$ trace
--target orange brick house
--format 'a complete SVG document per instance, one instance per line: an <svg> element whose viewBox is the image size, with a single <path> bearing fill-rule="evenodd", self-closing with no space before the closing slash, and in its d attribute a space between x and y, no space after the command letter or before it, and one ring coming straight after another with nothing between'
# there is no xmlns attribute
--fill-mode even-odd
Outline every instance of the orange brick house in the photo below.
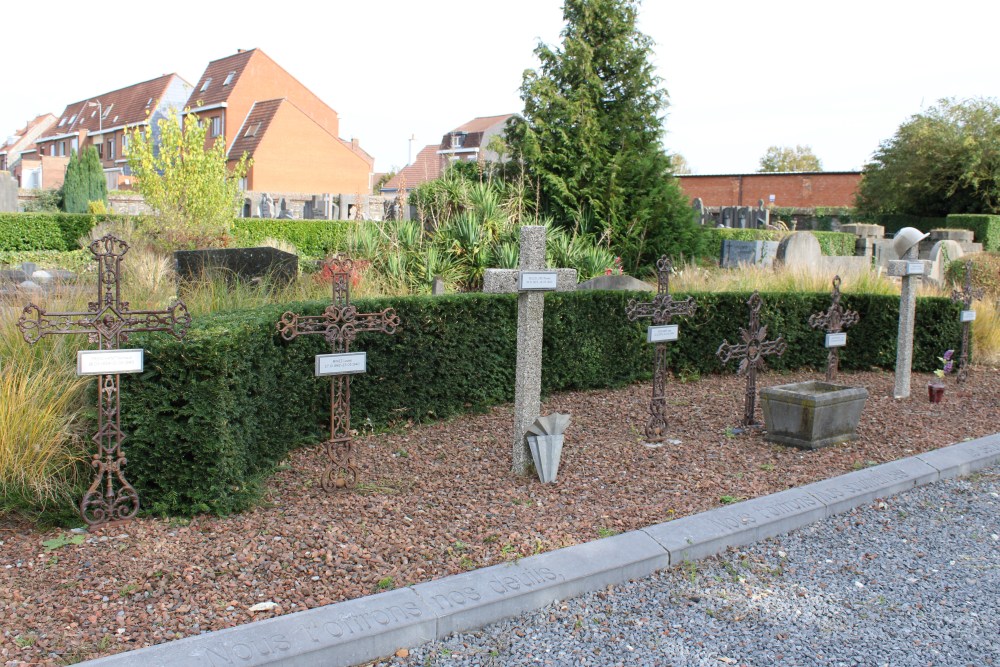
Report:
<svg viewBox="0 0 1000 667"><path fill-rule="evenodd" d="M37 139L47 133L57 120L54 115L47 113L38 116L26 123L25 127L17 131L0 144L0 171L8 171L18 182L21 187L41 187L41 173L29 169L26 181L21 179L24 175L22 161L22 155L30 161L35 161L36 154L35 143Z"/></svg>
<svg viewBox="0 0 1000 667"><path fill-rule="evenodd" d="M211 62L191 92L186 106L208 127L206 142L225 141L230 164L234 165L245 152L254 160L243 189L260 192L309 193L366 193L370 191L374 160L354 141L339 139L339 117L335 111L259 49L251 49Z"/></svg>
<svg viewBox="0 0 1000 667"><path fill-rule="evenodd" d="M57 121L44 136L38 138L35 145L43 176L42 187L57 187L62 184L68 159L72 152L92 144L96 147L103 166L109 191L130 187L130 175L125 154L127 147L127 133L138 127L150 126L155 142L158 132L158 121L172 108L179 109L187 98L191 88L189 83L176 74L167 74L151 80L84 99L67 105ZM57 173L59 168L47 168L47 158L61 158L54 163L61 165L62 173Z"/></svg>

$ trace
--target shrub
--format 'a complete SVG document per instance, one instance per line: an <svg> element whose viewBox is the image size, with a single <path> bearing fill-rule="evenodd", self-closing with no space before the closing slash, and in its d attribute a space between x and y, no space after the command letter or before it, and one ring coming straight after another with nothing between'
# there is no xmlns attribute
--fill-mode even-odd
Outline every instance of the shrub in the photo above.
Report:
<svg viewBox="0 0 1000 667"><path fill-rule="evenodd" d="M294 245L302 255L322 258L341 249L348 230L354 223L347 221L309 220L287 220L244 218L238 218L233 222L232 231L236 246L255 246L270 238L288 242Z"/></svg>
<svg viewBox="0 0 1000 667"><path fill-rule="evenodd" d="M122 378L122 419L129 436L129 476L147 507L164 513L235 512L252 505L266 476L294 446L325 441L329 420L329 380L313 378L313 355L330 352L321 335L284 342L276 333L276 323L285 309L304 315L320 315L329 302L315 301L198 317L183 344L165 336L134 335L132 345L147 348L145 373ZM442 418L513 399L516 348L516 296L466 294L453 296L358 300L360 313L394 307L402 322L395 335L361 334L355 347L369 352L369 372L351 379L353 423L369 420L377 426ZM652 351L645 343L645 323L630 323L624 315L629 298L649 299L646 293L582 291L547 295L544 321L543 392L618 386L652 375ZM747 316L746 293L696 294L699 309L693 317L680 319L680 339L668 346L668 363L676 372L730 373L714 355L723 338L734 343ZM769 359L769 366L779 370L825 366L823 332L808 328L808 316L829 306L827 293L762 294L765 304L761 317L773 335L783 334L789 345L784 357ZM849 330L849 343L840 356L844 370L894 367L898 296L846 294L842 303L861 313L861 321ZM921 298L917 313L913 369L931 371L942 348L959 346L958 305L941 298Z"/></svg>
<svg viewBox="0 0 1000 667"><path fill-rule="evenodd" d="M91 229L97 222L113 216L94 216L87 214L72 214L45 212L37 213L0 213L0 251L19 251L52 250L69 251L79 249L78 239L88 235Z"/></svg>
<svg viewBox="0 0 1000 667"><path fill-rule="evenodd" d="M717 260L721 255L722 241L727 240L750 241L758 240L771 241L779 241L789 234L789 232L778 230L753 229L713 228L705 228L706 242L706 253L705 257ZM850 256L854 255L856 237L852 234L837 232L829 232L813 231L812 233L818 240L823 255Z"/></svg>
<svg viewBox="0 0 1000 667"><path fill-rule="evenodd" d="M991 253L975 253L950 262L946 270L946 277L950 284L961 288L965 281L965 266L970 260L973 264L973 284L984 289L986 300L1000 300L1000 255Z"/></svg>

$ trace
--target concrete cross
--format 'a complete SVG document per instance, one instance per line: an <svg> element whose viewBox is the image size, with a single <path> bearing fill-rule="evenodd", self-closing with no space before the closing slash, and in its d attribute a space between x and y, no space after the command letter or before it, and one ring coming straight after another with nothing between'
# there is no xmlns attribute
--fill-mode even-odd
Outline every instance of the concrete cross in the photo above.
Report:
<svg viewBox="0 0 1000 667"><path fill-rule="evenodd" d="M650 318L653 325L647 338L648 342L656 342L655 353L655 361L652 396L649 408L650 416L645 427L645 441L652 443L661 442L665 439L667 426L666 409L666 393L667 357L666 340L676 340L676 327L667 333L671 337L654 339L655 332L664 330L674 315L692 315L696 308L696 303L692 296L682 301L674 301L669 292L669 277L672 267L670 259L665 254L657 261L658 289L657 296L650 302L639 302L634 299L629 301L626 312L628 319L634 321L640 318Z"/></svg>
<svg viewBox="0 0 1000 667"><path fill-rule="evenodd" d="M965 265L965 278L963 291L953 290L951 297L952 301L963 305L961 320L963 324L962 344L956 377L956 382L960 384L965 382L968 378L968 353L970 345L971 326L975 316L975 312L971 310L972 302L977 299L981 300L984 295L984 289L972 286L973 261L967 261Z"/></svg>
<svg viewBox="0 0 1000 667"><path fill-rule="evenodd" d="M517 357L515 387L514 424L512 436L512 470L523 475L531 458L524 434L540 414L544 291L572 291L576 288L577 272L573 269L545 270L545 226L522 226L520 232L520 270L486 269L484 276L484 293L518 293Z"/></svg>
<svg viewBox="0 0 1000 667"><path fill-rule="evenodd" d="M351 343L359 332L378 332L392 335L401 322L392 307L376 313L358 313L356 307L350 304L350 279L353 266L352 260L342 256L336 256L323 267L332 276L332 304L319 316L303 316L286 311L276 325L283 340L290 341L301 335L322 335L331 346L334 355L348 353ZM358 470L351 460L353 449L350 415L350 373L333 373L331 385L331 436L324 444L329 463L322 480L324 490L353 488L357 484ZM349 372L364 372L352 368ZM317 361L317 375L321 363Z"/></svg>
<svg viewBox="0 0 1000 667"><path fill-rule="evenodd" d="M130 310L128 302L121 298L121 262L129 247L125 241L109 234L90 243L89 249L98 263L97 300L89 303L87 312L50 313L32 303L25 307L18 321L18 326L25 340L31 345L47 335L87 333L90 343L97 343L101 351L119 350L119 344L128 342L130 334L140 332L166 332L181 340L190 326L191 318L183 302L177 300L166 310ZM125 478L123 468L127 461L121 446L125 436L121 429L119 406L119 388L120 372L139 372L139 367L113 373L90 373L84 370L78 356L78 372L98 375L98 431L92 438L98 448L91 461L96 477L84 495L79 507L82 518L91 526L128 520L135 516L139 508L138 494Z"/></svg>
<svg viewBox="0 0 1000 667"><path fill-rule="evenodd" d="M916 299L916 294L919 282L923 276L929 272L931 262L918 260L918 246L915 244L904 252L900 260L891 260L888 264L888 275L901 277L902 281L897 338L897 351L893 395L896 399L909 397L911 391L911 381Z"/></svg>
<svg viewBox="0 0 1000 667"><path fill-rule="evenodd" d="M740 332L743 343L736 345L729 344L727 340L722 343L716 353L723 364L738 356L742 356L737 373L747 375L747 386L745 392L745 406L741 427L745 429L761 426L755 420L756 384L756 372L764 368L764 357L772 355L782 356L787 346L782 336L773 341L767 341L767 327L759 325L759 317L762 301L758 292L754 291L747 303L750 309L749 329L740 328Z"/></svg>
<svg viewBox="0 0 1000 667"><path fill-rule="evenodd" d="M811 315L808 321L811 328L826 328L827 340L826 345L829 350L826 377L827 381L833 381L838 370L839 360L839 348L846 343L846 334L841 338L836 335L842 333L843 329L855 325L859 320L859 314L855 311L845 310L840 303L841 295L840 289L841 279L838 274L833 280L832 302L827 311Z"/></svg>

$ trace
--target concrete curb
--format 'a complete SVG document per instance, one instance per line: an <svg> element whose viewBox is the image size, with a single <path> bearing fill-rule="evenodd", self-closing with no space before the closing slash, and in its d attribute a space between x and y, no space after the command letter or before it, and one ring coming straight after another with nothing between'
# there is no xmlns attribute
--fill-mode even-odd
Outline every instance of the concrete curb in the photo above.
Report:
<svg viewBox="0 0 1000 667"><path fill-rule="evenodd" d="M915 456L635 531L401 589L212 632L82 663L94 667L276 665L302 667L348 667L393 654L400 647L411 647L458 632L471 630L564 599L644 576L688 560L694 560L789 531L867 503L871 500L943 479L965 475L1000 461L1000 433Z"/></svg>

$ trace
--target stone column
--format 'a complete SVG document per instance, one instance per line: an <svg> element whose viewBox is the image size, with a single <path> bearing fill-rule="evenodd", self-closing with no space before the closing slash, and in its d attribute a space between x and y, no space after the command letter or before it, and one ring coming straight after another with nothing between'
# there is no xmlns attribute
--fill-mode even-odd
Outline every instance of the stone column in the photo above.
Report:
<svg viewBox="0 0 1000 667"><path fill-rule="evenodd" d="M902 280L899 319L897 339L897 352L895 372L894 398L905 398L910 396L911 390L911 380L917 282L923 274L913 275L905 270ZM919 248L915 245L906 252L901 259L906 264L917 261Z"/></svg>

